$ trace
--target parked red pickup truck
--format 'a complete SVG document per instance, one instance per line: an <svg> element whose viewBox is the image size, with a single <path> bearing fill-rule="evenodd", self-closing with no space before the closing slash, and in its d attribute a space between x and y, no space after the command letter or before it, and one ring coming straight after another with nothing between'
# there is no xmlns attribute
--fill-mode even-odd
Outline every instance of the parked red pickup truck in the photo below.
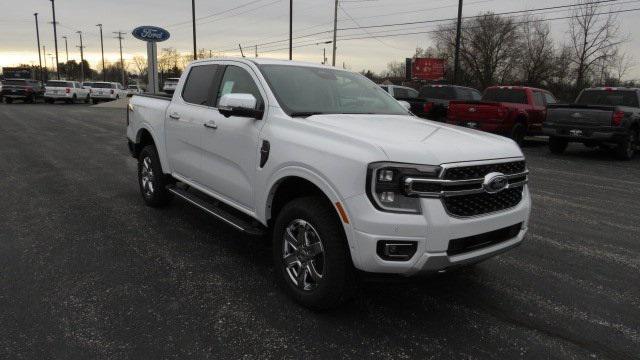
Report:
<svg viewBox="0 0 640 360"><path fill-rule="evenodd" d="M557 102L554 96L546 90L528 87L514 86L496 86L487 88L484 93L481 101L452 101L449 105L447 121L450 124L458 125L512 137L517 143L521 144L526 136L542 134L542 125L546 116L546 106Z"/></svg>

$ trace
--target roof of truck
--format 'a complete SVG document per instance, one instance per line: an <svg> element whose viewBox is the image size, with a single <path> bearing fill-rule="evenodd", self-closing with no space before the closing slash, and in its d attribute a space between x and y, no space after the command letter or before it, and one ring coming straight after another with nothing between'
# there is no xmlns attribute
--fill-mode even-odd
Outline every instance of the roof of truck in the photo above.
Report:
<svg viewBox="0 0 640 360"><path fill-rule="evenodd" d="M295 61L277 59L263 58L253 58L231 57L223 57L221 58L214 58L198 60L193 61L194 64L199 63L207 63L211 61L221 61L230 60L242 62L247 63L253 63L259 65L279 65L302 66L324 68L334 68L327 65L309 62Z"/></svg>

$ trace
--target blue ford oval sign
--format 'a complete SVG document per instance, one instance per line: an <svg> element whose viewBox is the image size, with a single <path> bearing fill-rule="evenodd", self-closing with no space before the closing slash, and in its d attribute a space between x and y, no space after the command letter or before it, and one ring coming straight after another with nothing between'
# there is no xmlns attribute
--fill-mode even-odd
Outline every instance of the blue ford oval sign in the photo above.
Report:
<svg viewBox="0 0 640 360"><path fill-rule="evenodd" d="M150 42L161 42L166 40L170 38L170 33L166 30L158 27L152 26L141 26L136 28L132 31L132 35L136 38L143 41Z"/></svg>

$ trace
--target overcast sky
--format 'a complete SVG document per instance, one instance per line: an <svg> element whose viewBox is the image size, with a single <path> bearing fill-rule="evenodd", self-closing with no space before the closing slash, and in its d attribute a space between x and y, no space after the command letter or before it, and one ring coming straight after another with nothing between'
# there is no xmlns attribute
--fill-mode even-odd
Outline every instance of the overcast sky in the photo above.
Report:
<svg viewBox="0 0 640 360"><path fill-rule="evenodd" d="M154 25L166 28L171 34L171 38L159 47L174 47L185 53L191 51L191 2L187 0L56 0L60 62L66 61L63 35L68 37L69 59L79 59L77 30L83 30L85 57L93 64L97 64L100 57L98 23L104 24L105 50L108 62L118 59L118 43L112 32L121 30L127 33L123 45L126 59L146 53L145 44L130 35L131 30L138 25ZM196 0L198 23L198 47L213 50L214 54L236 56L238 43L248 46L269 43L258 47L259 56L282 58L288 57L287 42L288 32L288 0ZM33 12L39 12L41 42L50 54L54 53L51 7L50 0L2 0L0 16L0 67L24 63L37 64L38 60ZM339 14L339 28L356 28L360 26L449 18L456 17L458 0L343 0ZM427 47L433 43L427 33L401 36L339 41L337 63L354 70L369 69L381 72L389 61L401 61L412 54L416 46ZM315 44L331 39L334 0L294 0L294 37L314 33L325 33L294 40L294 46L305 45L294 49L294 60L322 62L323 47L331 60L331 44ZM469 16L488 11L501 12L570 4L575 0L465 0L464 16ZM432 30L436 23L389 28L356 29L339 32L340 37L367 37ZM634 36L640 28L640 24L637 20L640 10L619 15L622 32L629 35L630 40L624 45L624 49L640 61L640 41ZM566 40L567 20L549 22L557 43ZM623 9L640 8L640 1L619 0L616 7ZM546 11L543 17L556 17L567 15L567 10ZM635 66L631 77L640 78L640 66ZM255 48L245 50L253 55Z"/></svg>

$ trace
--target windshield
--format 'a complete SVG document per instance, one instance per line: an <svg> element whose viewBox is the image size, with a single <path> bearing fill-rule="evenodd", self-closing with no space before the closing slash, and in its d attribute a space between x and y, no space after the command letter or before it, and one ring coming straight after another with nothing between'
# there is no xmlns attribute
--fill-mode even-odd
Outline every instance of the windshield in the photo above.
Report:
<svg viewBox="0 0 640 360"><path fill-rule="evenodd" d="M488 89L486 90L482 99L483 101L496 102L513 103L528 104L527 97L525 90L519 89L509 89L496 88L492 89Z"/></svg>
<svg viewBox="0 0 640 360"><path fill-rule="evenodd" d="M110 83L101 83L97 82L92 84L91 87L96 88L110 88L115 87Z"/></svg>
<svg viewBox="0 0 640 360"><path fill-rule="evenodd" d="M130 85L129 84L128 89L137 89L137 86L135 85Z"/></svg>
<svg viewBox="0 0 640 360"><path fill-rule="evenodd" d="M73 85L71 82L59 81L48 81L46 86L51 87L73 87Z"/></svg>
<svg viewBox="0 0 640 360"><path fill-rule="evenodd" d="M323 68L300 66L278 65L262 65L260 68L282 108L291 116L305 116L317 114L383 114L406 115L408 111L380 87L361 75L346 71Z"/></svg>
<svg viewBox="0 0 640 360"><path fill-rule="evenodd" d="M83 86L88 87L92 87L93 85L93 83L89 82L85 82L84 81Z"/></svg>
<svg viewBox="0 0 640 360"><path fill-rule="evenodd" d="M616 106L638 107L638 98L635 91L605 90L586 90L581 94L577 100L577 103L583 105L593 105Z"/></svg>
<svg viewBox="0 0 640 360"><path fill-rule="evenodd" d="M177 84L179 81L179 79L174 78L170 78L165 81L165 83L170 84Z"/></svg>

